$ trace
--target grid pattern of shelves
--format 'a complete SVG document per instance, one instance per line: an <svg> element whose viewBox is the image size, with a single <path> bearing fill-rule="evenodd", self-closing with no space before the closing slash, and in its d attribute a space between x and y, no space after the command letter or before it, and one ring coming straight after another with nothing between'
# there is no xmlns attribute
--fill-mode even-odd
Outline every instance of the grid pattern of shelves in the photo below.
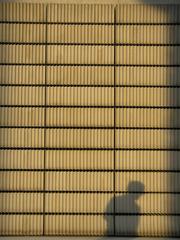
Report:
<svg viewBox="0 0 180 240"><path fill-rule="evenodd" d="M180 5L75 5L6 3L0 5L0 207L0 235L63 235L160 236L179 236L180 230L180 171L180 118L180 86L179 82L180 62Z"/></svg>

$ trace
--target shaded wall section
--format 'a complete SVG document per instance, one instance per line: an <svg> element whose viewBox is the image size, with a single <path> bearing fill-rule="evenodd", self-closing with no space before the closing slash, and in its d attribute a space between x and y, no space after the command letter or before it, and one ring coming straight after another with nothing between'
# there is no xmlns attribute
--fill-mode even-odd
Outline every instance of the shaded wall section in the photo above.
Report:
<svg viewBox="0 0 180 240"><path fill-rule="evenodd" d="M122 129L116 132L116 145L121 148L116 159L116 168L123 171L116 173L116 188L119 192L127 190L127 194L119 195L115 198L117 215L115 224L117 235L174 236L179 236L179 189L178 185L179 179L179 128L178 124L179 106L179 90L178 86L179 58L179 28L178 24L179 20L179 5L121 5L117 6L116 14L118 26L116 33L120 46L116 46L116 63L121 65L120 70L117 74L116 80L122 84L122 88L117 89L118 103L121 107L121 115L118 115ZM139 191L138 187L140 183L145 185L141 192L141 196L136 196ZM136 183L130 192L128 185L134 182ZM121 204L122 199L127 199L126 204Z"/></svg>

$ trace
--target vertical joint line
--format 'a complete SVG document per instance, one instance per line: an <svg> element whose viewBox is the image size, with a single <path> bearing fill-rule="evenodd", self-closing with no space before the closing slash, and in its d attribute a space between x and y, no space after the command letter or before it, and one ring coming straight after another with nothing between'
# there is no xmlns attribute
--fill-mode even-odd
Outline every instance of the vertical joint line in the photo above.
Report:
<svg viewBox="0 0 180 240"><path fill-rule="evenodd" d="M43 235L45 235L45 185L46 163L46 128L47 124L46 117L46 113L47 97L47 66L47 25L47 12L48 6L46 3L46 20L45 37L45 78L44 101L45 106L44 111L44 165L43 182Z"/></svg>
<svg viewBox="0 0 180 240"><path fill-rule="evenodd" d="M116 147L116 5L114 8L114 166L113 183L113 189L114 193L113 195L114 203L114 207L113 212L114 210L113 223L114 221L113 230L114 236L116 235L115 224L115 210L116 212L115 203L115 196L116 198L115 192L116 188L115 190L115 178L116 162L116 149L115 151Z"/></svg>

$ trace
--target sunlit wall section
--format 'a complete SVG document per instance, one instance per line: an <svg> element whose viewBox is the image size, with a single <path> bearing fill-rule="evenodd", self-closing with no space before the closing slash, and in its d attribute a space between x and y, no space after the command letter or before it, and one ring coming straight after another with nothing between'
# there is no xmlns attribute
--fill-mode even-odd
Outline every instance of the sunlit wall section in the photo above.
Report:
<svg viewBox="0 0 180 240"><path fill-rule="evenodd" d="M180 209L179 205L180 195L180 170L179 111L180 101L179 97L180 35L180 9L178 5L89 5L55 4L24 4L7 3L0 5L0 235L76 235L106 236L179 236L180 228Z"/></svg>
<svg viewBox="0 0 180 240"><path fill-rule="evenodd" d="M84 5L2 4L0 20L0 85L0 177L1 181L0 206L0 229L1 235L106 235L106 222L104 218L106 207L113 195L115 185L113 181L114 151L114 63L114 6L110 5ZM113 214L113 206L108 213ZM113 229L109 229L110 234L113 234ZM108 215L108 219L114 216Z"/></svg>
<svg viewBox="0 0 180 240"><path fill-rule="evenodd" d="M0 4L0 192L0 235L41 235L43 232L43 215L41 214L43 210L43 190L44 148L44 122L45 86L45 55L46 29L45 24L39 24L46 21L46 12L45 5L23 4L7 4Z"/></svg>

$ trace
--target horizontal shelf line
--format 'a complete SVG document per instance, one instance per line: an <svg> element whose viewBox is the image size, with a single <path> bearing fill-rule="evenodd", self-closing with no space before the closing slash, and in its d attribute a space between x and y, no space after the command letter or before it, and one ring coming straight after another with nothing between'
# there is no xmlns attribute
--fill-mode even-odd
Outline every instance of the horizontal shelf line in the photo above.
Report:
<svg viewBox="0 0 180 240"><path fill-rule="evenodd" d="M0 126L0 129L34 129L88 129L92 130L97 129L112 130L116 129L133 130L180 130L180 127L146 127L118 127L108 126L110 127L102 126L98 126L100 127L94 126L14 126L10 125L12 126Z"/></svg>
<svg viewBox="0 0 180 240"><path fill-rule="evenodd" d="M86 190L82 191L74 190L69 191L65 190L2 190L1 188L0 193L43 193L41 194L58 193L67 194L71 193L88 194L114 194L112 193L121 194L154 194L180 194L180 192L166 191L146 191L142 192L134 191L84 191Z"/></svg>
<svg viewBox="0 0 180 240"><path fill-rule="evenodd" d="M135 108L140 109L138 108L149 109L180 109L180 106L117 106L111 105L113 106L103 106L105 105L100 106L96 105L98 106L89 105L91 106L83 105L0 105L0 108L112 108L110 109L119 108L124 108L122 109L131 108Z"/></svg>
<svg viewBox="0 0 180 240"><path fill-rule="evenodd" d="M91 67L180 67L180 64L114 64L98 63L100 64L92 63L93 64L89 63L23 63L25 62L19 63L6 63L1 62L0 65L1 66L58 66L70 66L74 67L79 66L86 67L90 66Z"/></svg>
<svg viewBox="0 0 180 240"><path fill-rule="evenodd" d="M48 168L44 169L2 169L1 167L0 172L113 172L111 173L116 172L159 172L168 173L166 172L180 173L180 170L154 170L146 169L142 170L138 169L133 170L127 169L126 170L120 169L46 169Z"/></svg>
<svg viewBox="0 0 180 240"><path fill-rule="evenodd" d="M59 45L64 46L150 46L154 47L163 46L171 46L173 47L180 46L180 43L89 43L91 42L87 43L73 42L72 43L58 42L8 42L2 41L4 42L0 42L0 45L37 45L46 46L48 45L55 46Z"/></svg>
<svg viewBox="0 0 180 240"><path fill-rule="evenodd" d="M43 151L48 150L68 150L66 151L72 150L83 151L87 150L88 151L92 150L97 151L180 151L180 147L179 149L175 148L112 148L114 147L106 148L74 148L68 147L70 148L56 147L0 147L0 151L3 150L45 150Z"/></svg>
<svg viewBox="0 0 180 240"><path fill-rule="evenodd" d="M114 88L114 87L113 83L112 85L105 84L103 85L97 84L80 84L82 85L74 84L0 84L0 87L46 87L78 87L90 87L97 88L95 87L104 88ZM180 85L122 85L116 84L116 88L124 87L129 88L180 88Z"/></svg>
<svg viewBox="0 0 180 240"><path fill-rule="evenodd" d="M74 22L67 22L49 21L14 21L0 21L0 24L32 24L55 25L109 25L111 26L125 25L129 26L127 25L153 25L151 26L158 25L162 26L171 25L180 25L180 22Z"/></svg>
<svg viewBox="0 0 180 240"><path fill-rule="evenodd" d="M110 234L105 235L102 233L100 233L98 234L91 231L89 234L85 233L86 234L82 233L83 234L77 233L75 236L72 232L72 234L67 234L56 231L53 232L55 232L54 234L50 233L47 232L49 231L45 229L45 233L44 234L42 228L39 232L33 233L24 233L20 234L14 233L15 234L3 233L0 234L0 237L21 237L19 238L26 237L47 237L62 237L67 239L69 237L74 238L74 239L78 237L82 238L83 237L99 237L100 238L104 237L106 238L111 237L116 238L116 237L131 238L142 238L142 236L135 234L123 233L125 234L120 233ZM164 235L165 234L153 234L155 235L149 234L145 235L145 236L150 238L154 237L158 238L161 237L168 240L170 238L177 240L180 236L180 234L172 233Z"/></svg>
<svg viewBox="0 0 180 240"><path fill-rule="evenodd" d="M99 215L120 216L144 216L142 215L149 216L180 216L180 213L146 213L120 213L116 212L114 213L96 212L0 212L0 215Z"/></svg>

